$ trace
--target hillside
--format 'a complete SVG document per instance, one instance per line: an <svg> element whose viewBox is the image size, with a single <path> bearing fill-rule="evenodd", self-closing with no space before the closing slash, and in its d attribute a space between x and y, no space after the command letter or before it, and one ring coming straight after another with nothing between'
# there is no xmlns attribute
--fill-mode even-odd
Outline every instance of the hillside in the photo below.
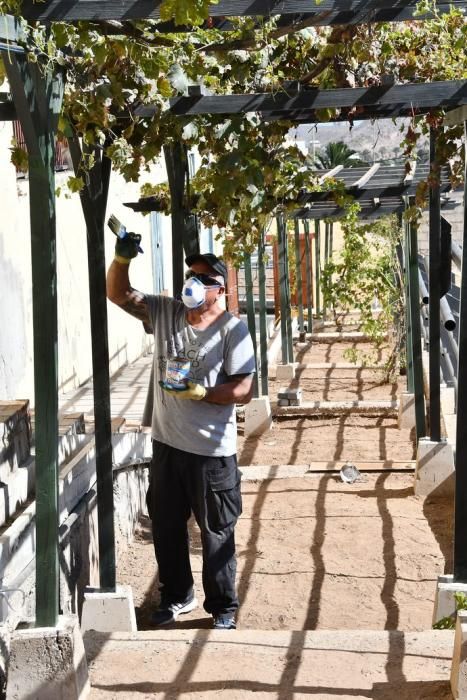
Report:
<svg viewBox="0 0 467 700"><path fill-rule="evenodd" d="M318 124L302 125L291 132L291 136L306 142L310 153L314 150L318 153L329 142L343 141L360 155L362 159L370 163L381 160L386 161L390 159L403 158L402 150L400 146L403 136L400 130L401 126L407 124L408 120L399 119L395 125L392 120L387 119L374 122L364 121L356 122L352 128L348 123ZM424 137L420 151L422 159L428 154L428 140Z"/></svg>

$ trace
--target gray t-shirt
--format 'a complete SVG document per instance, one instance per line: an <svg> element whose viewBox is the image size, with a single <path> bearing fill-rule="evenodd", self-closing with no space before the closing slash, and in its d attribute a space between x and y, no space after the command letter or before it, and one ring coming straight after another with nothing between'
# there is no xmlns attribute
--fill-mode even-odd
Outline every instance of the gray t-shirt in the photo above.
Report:
<svg viewBox="0 0 467 700"><path fill-rule="evenodd" d="M149 315L155 337L153 375L148 395L143 423L151 425L153 439L184 451L207 456L229 456L236 453L236 418L234 405L219 405L204 401L182 400L166 393L159 385L159 381L165 379L165 372L168 358L181 357L190 360L190 379L208 388L224 383L233 375L254 373L255 369L253 345L248 329L244 323L226 311L214 323L204 330L198 330L189 325L186 318L186 308L182 303L170 297L148 295L147 299Z"/></svg>

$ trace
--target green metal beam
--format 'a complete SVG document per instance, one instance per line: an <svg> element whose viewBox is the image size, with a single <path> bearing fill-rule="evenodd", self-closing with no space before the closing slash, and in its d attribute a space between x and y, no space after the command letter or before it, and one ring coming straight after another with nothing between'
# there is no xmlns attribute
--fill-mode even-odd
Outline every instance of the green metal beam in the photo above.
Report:
<svg viewBox="0 0 467 700"><path fill-rule="evenodd" d="M38 64L29 64L23 56L3 52L4 63L11 90L26 141L29 157L30 214L33 303L35 418L36 468L36 626L55 626L58 620L59 604L58 501L58 356L56 252L56 223L54 166L55 158L55 136L63 98L64 82L62 73Z"/></svg>

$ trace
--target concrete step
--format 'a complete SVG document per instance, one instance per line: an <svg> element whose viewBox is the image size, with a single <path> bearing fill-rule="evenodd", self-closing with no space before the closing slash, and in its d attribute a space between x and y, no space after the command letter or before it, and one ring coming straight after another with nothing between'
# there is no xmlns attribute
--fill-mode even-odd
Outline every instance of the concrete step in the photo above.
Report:
<svg viewBox="0 0 467 700"><path fill-rule="evenodd" d="M1 400L0 403L0 482L7 482L13 472L14 472L29 459L30 455L31 441L31 426L28 400L8 401Z"/></svg>
<svg viewBox="0 0 467 700"><path fill-rule="evenodd" d="M183 697L192 700L203 700L220 697L226 700L294 698L344 699L413 700L421 699L446 700L451 698L449 680L454 640L453 631L424 631L418 632L353 630L281 631L238 630L234 631L194 630L158 630L144 632L103 634L87 632L84 639L92 687L91 700L121 697L126 699ZM336 626L340 623L336 607Z"/></svg>

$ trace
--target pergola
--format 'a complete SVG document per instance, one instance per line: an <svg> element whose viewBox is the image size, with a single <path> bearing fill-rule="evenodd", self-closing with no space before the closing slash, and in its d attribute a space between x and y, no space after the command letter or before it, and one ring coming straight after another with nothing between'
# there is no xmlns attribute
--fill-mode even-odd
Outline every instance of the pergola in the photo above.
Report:
<svg viewBox="0 0 467 700"><path fill-rule="evenodd" d="M64 76L57 65L42 73L36 64L29 64L23 50L21 24L12 16L1 16L0 21L0 44L9 80L12 99L0 101L0 119L20 119L29 153L32 265L34 292L33 326L36 399L36 515L37 538L36 625L55 626L59 609L58 522L58 477L57 324L54 173L53 168L54 141L63 98ZM203 96L199 93L171 100L171 110L175 115L257 113L265 119L285 119L300 123L315 122L319 116L316 111L324 108L335 109L333 120L372 119L423 114L433 109L461 110L457 118L466 123L467 80L335 90L302 89L297 85L275 94ZM105 298L104 221L111 162L98 151L96 164L81 195L88 237L95 417L99 531L100 587L115 590L111 439L106 302ZM223 0L210 8L210 26L229 29L228 16L280 16L279 25L285 32L312 25L350 24L414 19L415 0L383 0L359 1L327 0L310 7L310 1ZM109 22L108 31L122 31L121 24L133 19L158 19L158 3L153 0L50 0L45 4L27 0L22 3L22 16L31 21L74 21ZM466 389L467 311L462 303L459 339L459 375L454 580L467 582L467 393ZM430 426L432 440L439 440L439 315L440 187L433 184L430 197ZM409 274L410 316L415 327L418 277ZM412 271L416 257L416 230L411 226L407 241L408 267ZM78 173L81 147L77 133L70 137L71 154ZM465 8L466 2L457 0L453 3L436 5L439 12L448 11L451 4ZM467 299L467 272L462 276L461 299ZM432 133L430 160L435 161L436 137ZM463 246L463 273L467 268L467 246ZM420 334L413 326L413 343L420 343ZM150 109L144 108L136 116L151 116ZM421 368L414 350L413 363ZM160 25L163 32L173 25ZM181 247L174 252L181 258ZM463 233L467 240L467 221Z"/></svg>

